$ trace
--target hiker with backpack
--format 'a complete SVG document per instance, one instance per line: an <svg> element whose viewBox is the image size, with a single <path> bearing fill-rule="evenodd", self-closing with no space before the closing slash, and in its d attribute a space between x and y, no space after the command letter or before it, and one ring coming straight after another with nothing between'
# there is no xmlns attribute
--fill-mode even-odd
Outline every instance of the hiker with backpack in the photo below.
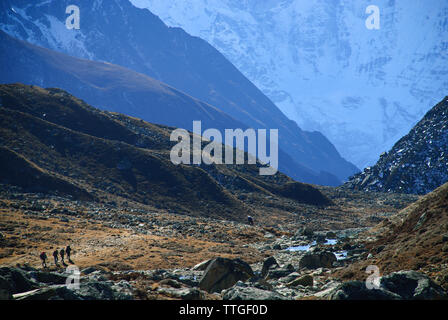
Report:
<svg viewBox="0 0 448 320"><path fill-rule="evenodd" d="M47 261L47 256L45 252L42 252L40 255L40 260L41 258L43 268L47 268L46 259Z"/></svg>
<svg viewBox="0 0 448 320"><path fill-rule="evenodd" d="M64 259L65 253L65 251L63 247L60 251L61 260L63 265L65 265Z"/></svg>
<svg viewBox="0 0 448 320"><path fill-rule="evenodd" d="M66 252L68 260L70 263L74 263L71 261L71 255L70 257L71 251L72 250L69 244L66 248L65 252Z"/></svg>
<svg viewBox="0 0 448 320"><path fill-rule="evenodd" d="M53 253L54 260L55 264L58 268L59 265L58 264L58 254L59 254L57 249L55 249L55 251Z"/></svg>

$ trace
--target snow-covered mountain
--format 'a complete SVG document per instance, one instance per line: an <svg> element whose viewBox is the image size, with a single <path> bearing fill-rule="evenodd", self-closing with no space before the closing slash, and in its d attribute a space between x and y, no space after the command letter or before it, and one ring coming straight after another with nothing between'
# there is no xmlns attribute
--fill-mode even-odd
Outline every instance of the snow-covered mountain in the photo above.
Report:
<svg viewBox="0 0 448 320"><path fill-rule="evenodd" d="M410 1L378 0L373 1L331 0L194 0L130 0L135 6L149 9L169 25L181 27L189 33L203 38L219 50L270 98L289 117L305 130L316 130L325 134L335 145L343 157L351 161L361 168L374 163L382 152L390 149L394 142L407 133L424 114L448 93L448 0L414 0ZM373 4L379 7L380 13L380 30L371 30L366 28L366 8Z"/></svg>

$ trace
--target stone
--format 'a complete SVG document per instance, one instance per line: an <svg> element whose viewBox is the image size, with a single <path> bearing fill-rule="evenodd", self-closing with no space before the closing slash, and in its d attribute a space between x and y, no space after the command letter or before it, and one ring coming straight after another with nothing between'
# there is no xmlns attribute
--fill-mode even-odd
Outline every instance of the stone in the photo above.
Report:
<svg viewBox="0 0 448 320"><path fill-rule="evenodd" d="M277 268L272 270L270 270L265 278L268 279L276 279L283 278L289 275L295 271L294 267L290 264L289 264L286 266L281 268Z"/></svg>
<svg viewBox="0 0 448 320"><path fill-rule="evenodd" d="M279 265L275 258L271 256L264 260L261 272L261 277L265 278L271 268L272 269L279 267Z"/></svg>
<svg viewBox="0 0 448 320"><path fill-rule="evenodd" d="M204 292L196 288L185 288L181 289L169 288L159 288L157 291L158 293L166 295L171 297L180 299L185 300L201 300L205 299L205 295Z"/></svg>
<svg viewBox="0 0 448 320"><path fill-rule="evenodd" d="M68 276L53 272L34 271L29 273L30 277L38 282L48 284L65 284Z"/></svg>
<svg viewBox="0 0 448 320"><path fill-rule="evenodd" d="M231 259L219 257L212 261L204 272L204 274L200 281L199 286L201 289L210 293L215 292L220 292L225 289L232 287L238 280L246 281L255 275L250 265L240 259Z"/></svg>
<svg viewBox="0 0 448 320"><path fill-rule="evenodd" d="M0 275L9 283L12 294L17 293L29 291L38 288L38 282L34 281L28 277L26 272L18 268L2 267L0 270Z"/></svg>
<svg viewBox="0 0 448 320"><path fill-rule="evenodd" d="M311 228L307 227L306 227L301 231L301 235L303 235L309 238L313 237L314 233L314 232Z"/></svg>
<svg viewBox="0 0 448 320"><path fill-rule="evenodd" d="M336 256L332 252L326 251L321 252L315 253L316 252L306 254L300 259L299 263L299 267L302 268L314 269L323 267L324 268L330 268L333 266L333 262L336 262L337 260Z"/></svg>
<svg viewBox="0 0 448 320"><path fill-rule="evenodd" d="M380 286L394 293L400 295L403 299L410 300L408 299L417 300L431 300L448 299L448 296L442 287L437 284L427 276L421 273L414 271L399 271L386 276L383 276L380 281Z"/></svg>
<svg viewBox="0 0 448 320"><path fill-rule="evenodd" d="M335 233L331 231L330 231L326 233L326 238L329 239L336 239L337 237L336 233Z"/></svg>
<svg viewBox="0 0 448 320"><path fill-rule="evenodd" d="M159 282L160 285L164 285L169 286L175 288L181 288L182 284L177 281L173 279L165 279Z"/></svg>
<svg viewBox="0 0 448 320"><path fill-rule="evenodd" d="M314 283L313 282L313 277L310 275L305 275L303 276L298 278L292 281L287 284L288 287L295 287L299 285L307 287L312 287Z"/></svg>
<svg viewBox="0 0 448 320"><path fill-rule="evenodd" d="M326 242L326 237L323 235L317 235L316 240L316 242L322 244Z"/></svg>
<svg viewBox="0 0 448 320"><path fill-rule="evenodd" d="M12 289L8 281L4 277L0 276L0 300L11 300L12 298L12 293L13 295Z"/></svg>
<svg viewBox="0 0 448 320"><path fill-rule="evenodd" d="M31 290L26 292L15 294L13 296L15 300L81 300L83 299L73 291L66 288L66 286L59 285L53 286Z"/></svg>
<svg viewBox="0 0 448 320"><path fill-rule="evenodd" d="M118 292L114 290L112 282L96 281L89 282L81 282L79 290L72 290L79 296L84 300L131 300L132 296Z"/></svg>
<svg viewBox="0 0 448 320"><path fill-rule="evenodd" d="M259 288L253 287L245 287L235 286L222 292L222 299L225 300L245 300L243 301L250 300L288 300L288 298L283 296L278 293L274 291L264 290Z"/></svg>
<svg viewBox="0 0 448 320"><path fill-rule="evenodd" d="M357 281L349 281L339 285L329 293L329 299L332 300L400 300L401 298L399 295L383 289L382 288L374 289L368 289L365 282L356 280Z"/></svg>

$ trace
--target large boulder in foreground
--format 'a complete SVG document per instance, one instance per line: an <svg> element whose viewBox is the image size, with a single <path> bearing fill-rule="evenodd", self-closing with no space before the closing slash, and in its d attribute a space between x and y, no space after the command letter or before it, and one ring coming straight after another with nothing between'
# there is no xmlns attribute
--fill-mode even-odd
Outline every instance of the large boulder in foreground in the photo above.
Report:
<svg viewBox="0 0 448 320"><path fill-rule="evenodd" d="M425 275L415 271L399 271L383 277L380 280L380 285L378 289L368 289L365 282L359 281L349 281L340 285L333 290L328 297L333 300L433 300L448 299L448 295L442 288Z"/></svg>
<svg viewBox="0 0 448 320"><path fill-rule="evenodd" d="M254 276L253 270L250 265L240 259L231 259L219 257L212 261L204 272L204 274L200 281L199 286L202 289L210 293L215 292L220 292L225 289L229 288L239 281L245 281Z"/></svg>
<svg viewBox="0 0 448 320"><path fill-rule="evenodd" d="M333 262L337 261L337 259L333 252L324 251L322 252L312 253L308 253L303 256L299 262L299 267L302 268L314 269L321 268L330 268L333 266Z"/></svg>
<svg viewBox="0 0 448 320"><path fill-rule="evenodd" d="M399 295L404 299L421 300L433 300L448 299L448 296L442 287L437 284L427 276L421 273L414 271L398 271L400 272L395 272L381 278L380 284L383 288Z"/></svg>

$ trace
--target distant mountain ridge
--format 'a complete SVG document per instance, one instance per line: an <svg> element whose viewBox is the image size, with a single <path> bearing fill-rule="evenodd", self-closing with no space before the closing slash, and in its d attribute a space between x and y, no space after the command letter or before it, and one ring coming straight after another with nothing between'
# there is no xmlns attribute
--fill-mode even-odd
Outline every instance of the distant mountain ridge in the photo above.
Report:
<svg viewBox="0 0 448 320"><path fill-rule="evenodd" d="M51 50L35 46L20 40L15 39L0 31L0 61L5 62L0 64L0 82L5 83L24 82L30 84L38 84L48 87L58 87L71 92L89 103L110 111L120 112L156 123L187 129L191 128L192 120L201 120L204 127L212 127L222 131L227 128L240 128L245 129L246 125L238 121L216 108L191 97L169 86L147 76L125 68L111 64L74 58ZM287 174L298 181L323 184L337 184L338 180L332 175L318 174L292 160L290 156L279 149L279 170Z"/></svg>
<svg viewBox="0 0 448 320"><path fill-rule="evenodd" d="M288 118L220 53L203 40L189 35L179 28L169 28L157 17L148 11L134 7L128 0L102 1L98 0L60 1L39 1L32 4L17 0L5 0L0 5L0 29L17 38L78 57L109 62L126 67L164 82L221 110L248 127L259 128L278 128L280 148L295 162L314 171L314 175L322 177L308 182L321 183L334 185L358 171L356 167L342 158L332 144L320 132L307 132L302 130ZM81 8L81 30L66 30L64 24L66 16L65 9L68 4L76 4ZM288 173L295 178L300 177L291 173L290 169Z"/></svg>
<svg viewBox="0 0 448 320"><path fill-rule="evenodd" d="M360 190L371 191L394 192L420 194L425 194L448 182L448 95L427 113L408 134L399 140L389 152L382 154L378 162L374 166L366 168L363 172L351 177L344 187Z"/></svg>

